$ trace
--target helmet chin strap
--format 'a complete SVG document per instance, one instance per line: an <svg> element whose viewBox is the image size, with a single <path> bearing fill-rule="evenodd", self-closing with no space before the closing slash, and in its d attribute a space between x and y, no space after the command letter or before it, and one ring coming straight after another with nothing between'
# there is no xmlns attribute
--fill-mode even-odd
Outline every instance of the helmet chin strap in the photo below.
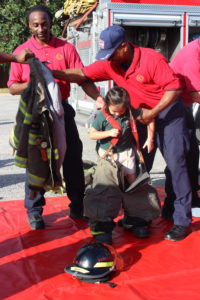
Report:
<svg viewBox="0 0 200 300"><path fill-rule="evenodd" d="M74 279L77 278L81 281L92 283L97 284L105 284L109 285L112 289L113 288L117 286L118 285L114 283L107 280L110 280L110 276L108 275L104 277L97 279L91 279L87 278L89 279L82 278L78 276L77 277L74 275L72 275L73 280Z"/></svg>
<svg viewBox="0 0 200 300"><path fill-rule="evenodd" d="M107 281L103 282L100 283L108 284L111 288L113 288L117 286L115 283Z"/></svg>

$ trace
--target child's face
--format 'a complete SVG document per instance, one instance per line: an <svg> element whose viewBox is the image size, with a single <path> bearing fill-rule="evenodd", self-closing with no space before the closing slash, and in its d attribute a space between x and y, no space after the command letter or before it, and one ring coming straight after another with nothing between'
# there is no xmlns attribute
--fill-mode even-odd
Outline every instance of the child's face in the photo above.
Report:
<svg viewBox="0 0 200 300"><path fill-rule="evenodd" d="M108 109L109 109L110 114L116 116L114 117L118 117L120 116L126 112L126 107L119 104L120 105L109 105Z"/></svg>

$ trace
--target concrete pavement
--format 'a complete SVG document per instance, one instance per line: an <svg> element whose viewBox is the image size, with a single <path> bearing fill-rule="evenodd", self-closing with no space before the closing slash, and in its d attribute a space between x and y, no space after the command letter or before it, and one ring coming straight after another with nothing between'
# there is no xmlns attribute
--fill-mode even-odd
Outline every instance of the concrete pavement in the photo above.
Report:
<svg viewBox="0 0 200 300"><path fill-rule="evenodd" d="M0 199L5 201L10 200L24 199L24 192L25 170L21 168L14 166L13 161L13 157L11 153L11 148L8 142L11 129L14 123L18 107L19 100L19 96L12 96L8 94L0 94L0 130L1 134L0 143ZM89 117L89 115L77 114L76 119L80 137L83 143L83 159L89 160L96 161L95 145L95 141L91 141L88 136L88 129L84 125ZM163 172L165 165L165 163L159 151L157 152L153 168L151 174L152 182L154 186L164 185L164 176ZM52 196L53 194L47 192L46 196Z"/></svg>

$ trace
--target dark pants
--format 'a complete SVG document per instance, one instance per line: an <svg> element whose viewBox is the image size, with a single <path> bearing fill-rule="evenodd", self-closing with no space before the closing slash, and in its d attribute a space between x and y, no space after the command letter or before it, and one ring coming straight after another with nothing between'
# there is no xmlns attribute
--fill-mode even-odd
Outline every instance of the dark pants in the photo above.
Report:
<svg viewBox="0 0 200 300"><path fill-rule="evenodd" d="M174 200L174 211L173 216L174 224L179 225L185 226L189 226L191 219L191 214L192 192L188 171L187 166L187 155L190 149L190 137L186 122L185 107L181 100L178 100L158 115L156 119L156 137L158 146L166 162L168 168L171 174L172 184L176 197Z"/></svg>
<svg viewBox="0 0 200 300"><path fill-rule="evenodd" d="M190 140L189 131L186 124L185 107L181 99L177 101L167 108L156 117L156 124L155 141L161 152L166 162L168 170L170 171L171 179L173 190L176 196L173 200L174 211L173 215L174 223L177 225L188 226L191 221L191 212L192 192L191 185L187 168L187 155L190 149ZM148 171L150 171L153 164L154 154L144 156ZM164 205L168 207L168 195ZM141 126L139 126L139 137L142 133ZM167 193L171 193L171 189L166 189ZM168 177L166 183L168 187Z"/></svg>
<svg viewBox="0 0 200 300"><path fill-rule="evenodd" d="M199 155L199 151L198 144L195 133L195 126L191 108L187 107L186 108L186 117L187 127L189 128L190 134L190 149L188 153L186 158L187 160L187 164L188 174L189 176L192 189L192 206L198 205L200 204L200 200L198 196L197 191L199 190L198 177ZM165 170L166 180L165 189L167 196L166 200L165 198L165 203L163 207L163 216L168 216L169 218L173 215L174 209L174 201L176 197L173 187L172 183L172 179L170 171L168 167L166 167Z"/></svg>
<svg viewBox="0 0 200 300"><path fill-rule="evenodd" d="M156 145L156 141L154 137L154 146L155 146L153 150L149 153L148 154L147 147L143 149L143 146L147 138L147 126L143 124L138 121L136 122L139 139L139 142L141 151L144 158L146 169L149 173L151 171L153 164L156 152L157 147Z"/></svg>
<svg viewBox="0 0 200 300"><path fill-rule="evenodd" d="M69 105L67 101L63 101L64 115L65 119L66 141L67 145L67 149L64 160L63 165L63 174L65 182L67 195L70 201L70 209L73 213L78 214L83 214L83 199L85 187L84 181L84 177L82 157L82 152L83 148L82 145L74 118L75 116L75 112L71 105ZM42 214L43 208L42 208L45 204L44 193L40 192L37 195L34 200L29 200L29 191L28 184L27 175L26 173L25 192L25 208L27 208L27 215Z"/></svg>

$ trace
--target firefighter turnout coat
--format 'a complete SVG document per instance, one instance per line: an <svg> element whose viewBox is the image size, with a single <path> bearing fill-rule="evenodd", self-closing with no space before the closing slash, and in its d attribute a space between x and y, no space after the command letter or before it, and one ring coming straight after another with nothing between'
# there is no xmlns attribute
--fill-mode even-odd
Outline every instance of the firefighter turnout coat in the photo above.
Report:
<svg viewBox="0 0 200 300"><path fill-rule="evenodd" d="M30 68L30 81L28 86L22 93L16 118L16 122L12 130L9 142L16 153L14 163L17 167L27 168L28 172L28 178L29 188L35 191L40 190L49 191L47 190L61 191L62 183L62 177L60 171L65 154L66 148L66 143L64 121L64 112L61 101L60 90L51 73L37 58L32 58L28 60Z"/></svg>

